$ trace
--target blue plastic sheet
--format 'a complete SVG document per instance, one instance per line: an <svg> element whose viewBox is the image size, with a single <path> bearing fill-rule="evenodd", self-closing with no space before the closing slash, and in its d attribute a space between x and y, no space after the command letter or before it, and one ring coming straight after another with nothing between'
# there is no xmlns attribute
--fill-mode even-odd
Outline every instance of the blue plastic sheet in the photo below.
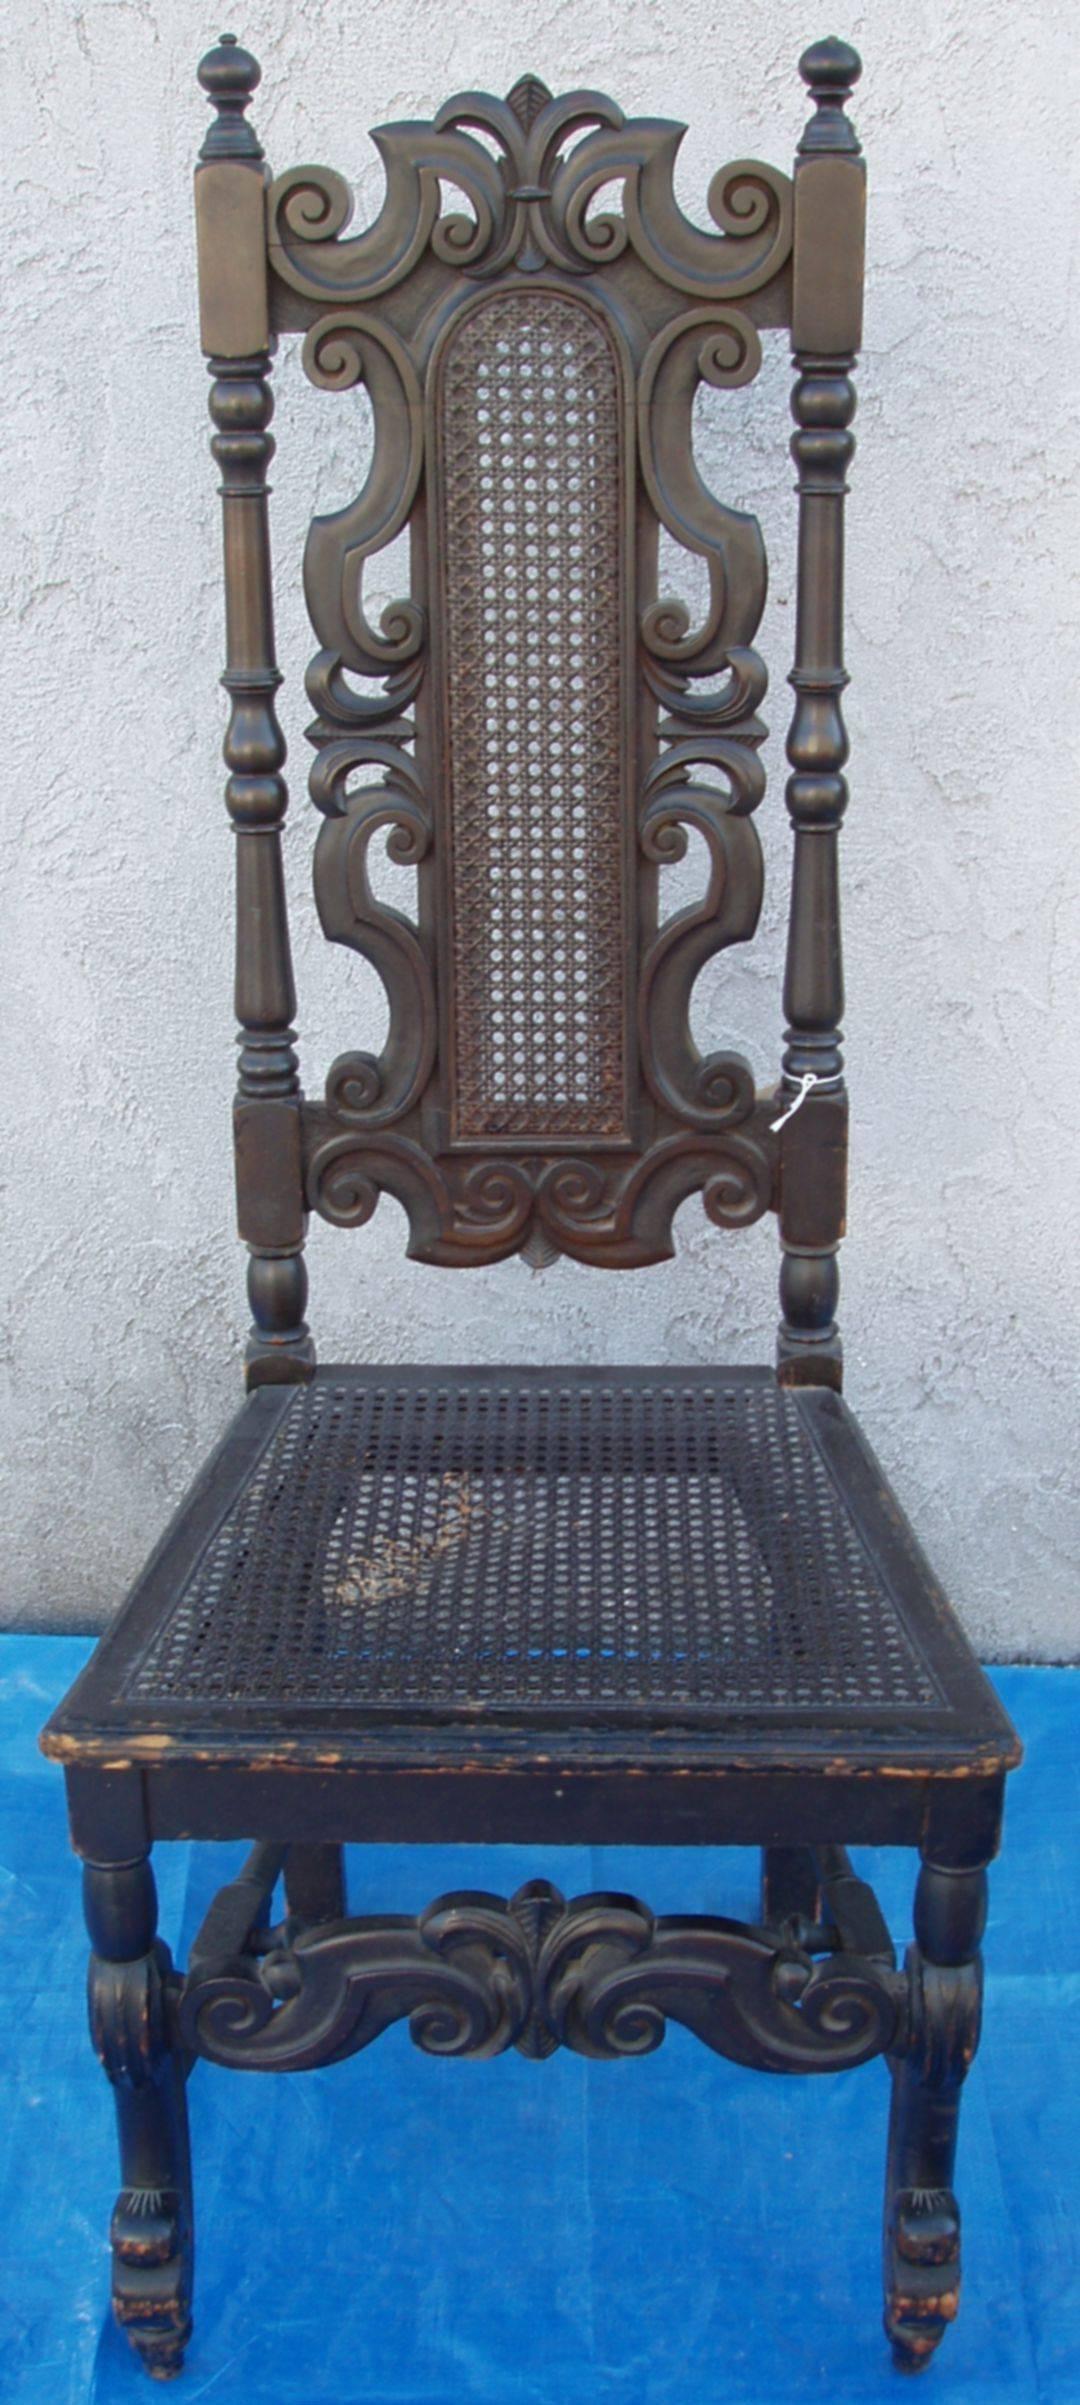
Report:
<svg viewBox="0 0 1080 2405"><path fill-rule="evenodd" d="M888 2076L880 2063L826 2079L769 2079L721 2062L676 2028L656 2055L635 2063L589 2064L564 2054L535 2065L513 2054L485 2066L428 2060L399 2028L348 2065L287 2080L198 2068L190 2084L199 2252L195 2332L176 2405L322 2405L721 2405L765 2405L765 2400L897 2401L902 2392L879 2329L879 2226ZM991 1881L986 2035L964 2099L959 2174L966 2256L962 2310L922 2388L939 2405L1073 2405L1080 2397L1080 2114L1075 2066L1080 1943L1076 1890L1078 1673L1024 1668L996 1679L1028 1746L1026 1767L1011 1782L1005 1853ZM108 2317L107 2225L116 2185L110 2097L87 2043L82 2002L85 1948L58 1773L36 1755L36 1729L89 1651L84 1639L0 1638L0 1902L4 1937L0 2005L0 2394L13 2405L128 2405L152 2393ZM353 1909L415 1910L447 1887L483 1885L501 1892L542 1871L570 1893L609 1886L638 1891L657 1908L754 1913L757 1866L749 1852L373 1848L349 1855ZM181 1956L237 1848L158 1849L162 1929ZM899 1941L909 1932L911 1855L861 1854Z"/></svg>

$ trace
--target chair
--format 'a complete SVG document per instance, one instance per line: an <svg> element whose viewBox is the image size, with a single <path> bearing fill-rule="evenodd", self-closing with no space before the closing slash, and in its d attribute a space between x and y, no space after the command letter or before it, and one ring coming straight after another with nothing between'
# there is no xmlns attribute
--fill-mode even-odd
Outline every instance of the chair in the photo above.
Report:
<svg viewBox="0 0 1080 2405"><path fill-rule="evenodd" d="M885 2056L892 2078L885 2240L886 2327L901 2365L925 2363L957 2309L960 2228L952 2180L961 2084L977 2043L986 1878L1018 1743L844 1401L835 1313L847 1157L836 839L843 812L842 520L860 319L864 172L845 106L861 66L844 42L819 42L800 61L813 104L793 175L739 161L710 185L711 233L680 213L671 179L682 128L524 77L504 100L467 92L424 121L378 129L387 195L375 223L354 235L340 177L304 167L271 182L246 112L260 69L228 35L198 70L214 112L196 177L202 319L224 511L228 806L237 833L238 1193L253 1316L245 1401L42 1742L66 1773L73 1846L84 1862L93 2036L117 2101L122 2183L112 2227L115 2313L152 2374L176 2372L190 2327L191 2195L183 2093L195 2061L282 2070L341 2061L405 2017L417 2046L444 2056L647 2053L673 2018L716 2052L770 2072L829 2072ZM777 1368L500 1369L317 1367L304 1316L306 1215L359 1227L386 1191L405 1207L412 1257L449 1268L559 1254L625 1272L669 1257L675 1210L695 1193L722 1229L778 1215L783 1312ZM280 332L300 332L307 376L334 393L366 385L375 422L370 472L356 501L312 522L306 553L318 909L326 935L374 963L389 1002L383 1050L344 1052L315 1100L300 1093L281 853L284 748L277 724L267 509L271 355ZM714 498L693 461L695 390L748 384L770 330L791 326L800 532L789 806L795 841L781 1082L762 1093L737 1053L698 1051L689 1008L704 963L754 932L760 899L763 546L757 521ZM751 1846L763 1849L760 1921L653 1914L627 1895L447 1894L415 1919L347 1914L342 1847L381 1839ZM244 1871L217 1895L182 1974L157 1935L151 1845L175 1837L254 1842ZM899 1969L879 1908L844 1850L854 1843L918 1849L913 1945ZM371 624L363 591L369 560L408 527L411 592ZM660 534L702 563L709 590L700 618L657 587ZM375 840L416 877L415 917L379 898L368 862ZM697 899L670 913L661 881L697 837L704 862Z"/></svg>

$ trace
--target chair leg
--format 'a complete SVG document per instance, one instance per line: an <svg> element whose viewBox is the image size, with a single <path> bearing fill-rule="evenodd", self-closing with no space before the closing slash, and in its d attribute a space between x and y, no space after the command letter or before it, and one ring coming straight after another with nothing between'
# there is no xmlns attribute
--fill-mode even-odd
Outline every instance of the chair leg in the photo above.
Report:
<svg viewBox="0 0 1080 2405"><path fill-rule="evenodd" d="M905 2050L889 2062L893 2082L886 2178L884 2245L885 2327L899 2368L915 2372L927 2364L958 2309L960 2278L960 2218L953 2182L961 2090L979 2040L982 1982L979 1946L986 1915L986 1870L952 1870L923 1862L915 1893L915 1944L907 1955L912 2009Z"/></svg>
<svg viewBox="0 0 1080 2405"><path fill-rule="evenodd" d="M170 2025L169 1951L156 1936L156 1889L148 1857L124 1864L85 1864L84 1902L91 1947L89 1994L91 2035L116 2099L122 2183L112 2218L113 2304L115 2316L151 2377L165 2380L180 2370L191 2327L193 2221L185 2088L188 2059L173 2041Z"/></svg>
<svg viewBox="0 0 1080 2405"><path fill-rule="evenodd" d="M298 1844L289 1845L284 1868L285 1895L289 1914L306 1927L345 1918L346 1908L343 1848L335 1844Z"/></svg>
<svg viewBox="0 0 1080 2405"><path fill-rule="evenodd" d="M814 1853L809 1847L787 1846L767 1846L762 1849L761 1868L761 1921L767 1928L778 1928L794 1918L815 1924L820 1917L821 1900L818 1864Z"/></svg>

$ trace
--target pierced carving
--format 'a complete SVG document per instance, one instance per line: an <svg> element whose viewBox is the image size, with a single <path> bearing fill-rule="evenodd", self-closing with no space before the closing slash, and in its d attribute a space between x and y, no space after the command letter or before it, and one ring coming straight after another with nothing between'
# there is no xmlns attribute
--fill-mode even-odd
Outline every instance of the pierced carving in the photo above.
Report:
<svg viewBox="0 0 1080 2405"><path fill-rule="evenodd" d="M600 1158L470 1160L445 1154L435 1157L400 1132L330 1133L334 1120L309 1113L309 1127L323 1135L309 1158L307 1186L311 1207L336 1226L363 1226L371 1217L383 1189L399 1200L409 1217L409 1256L440 1266L474 1266L507 1258L538 1228L557 1250L595 1265L622 1268L647 1266L673 1256L672 1217L681 1203L698 1190L712 1224L732 1228L750 1225L772 1206L775 1153L764 1125L768 1104L736 1129L716 1134L683 1132L656 1143L628 1167L606 1165ZM349 1064L369 1057L345 1055L332 1074L347 1074Z"/></svg>
<svg viewBox="0 0 1080 2405"><path fill-rule="evenodd" d="M697 676L726 669L730 644L746 645L757 628L766 595L766 561L760 527L754 517L722 505L705 484L695 462L692 439L693 400L699 383L735 387L751 380L761 364L761 343L751 322L738 312L700 309L678 318L655 338L644 359L638 383L638 434L641 475L656 515L683 546L707 561L711 604L701 629L691 631L684 605L659 599L642 614L642 637L648 651L674 665L691 665Z"/></svg>
<svg viewBox="0 0 1080 2405"><path fill-rule="evenodd" d="M367 1053L349 1053L331 1067L327 1081L327 1104L336 1117L376 1128L402 1116L425 1090L435 1058L435 992L429 964L412 921L391 906L375 901L368 876L368 855L373 836L387 829L387 853L397 864L411 866L423 859L431 844L432 824L412 766L404 754L394 752L389 770L401 783L369 789L336 806L320 833L315 856L315 887L321 922L327 936L365 954L383 979L390 1006L390 1029L380 1060ZM323 792L336 795L360 755L366 759L379 747L345 742L329 745L319 760Z"/></svg>
<svg viewBox="0 0 1080 2405"><path fill-rule="evenodd" d="M305 552L305 587L311 619L323 644L353 669L373 677L387 674L417 654L424 637L424 611L408 597L394 602L383 612L380 633L371 628L363 608L363 573L367 558L391 542L406 522L418 485L423 459L422 408L420 382L407 348L384 323L367 314L354 310L330 314L310 329L303 347L303 364L313 384L338 392L364 381L372 401L376 437L369 472L359 497L345 509L313 519Z"/></svg>
<svg viewBox="0 0 1080 2405"><path fill-rule="evenodd" d="M647 781L640 840L645 855L665 865L686 855L687 829L693 827L705 838L710 860L709 884L702 899L669 919L647 951L640 976L639 1003L643 1067L653 1092L674 1115L702 1128L744 1119L753 1106L754 1086L750 1066L740 1055L717 1053L702 1058L690 1032L689 1015L693 986L704 962L723 946L753 935L760 909L763 872L757 832L742 818L722 807L713 789L684 780L684 751L699 752L699 744L674 747Z"/></svg>
<svg viewBox="0 0 1080 2405"><path fill-rule="evenodd" d="M467 274L489 278L512 266L523 273L551 266L578 277L619 257L629 245L660 283L702 299L733 300L759 291L781 272L792 248L790 179L760 162L738 161L718 171L708 189L708 209L718 232L706 233L687 221L674 195L673 174L685 127L669 120L627 118L608 97L589 90L554 99L538 79L527 76L504 101L477 91L451 98L432 122L402 122L372 130L387 186L380 216L365 232L343 239L353 209L347 185L331 170L303 166L277 178L269 190L269 254L276 273L295 292L328 305L367 301L392 290L414 271L429 245L439 260ZM623 186L623 214L588 214L595 194L613 181ZM463 194L473 213L440 215L442 183ZM495 160L476 132L494 139L501 155Z"/></svg>
<svg viewBox="0 0 1080 2405"><path fill-rule="evenodd" d="M602 2059L654 2051L675 2019L716 2052L753 2067L783 2072L836 2070L860 2063L890 2047L897 2033L905 1983L887 1967L846 1953L818 1960L784 1934L709 1916L657 1919L634 1898L600 1893L566 1904L556 1889L538 1879L510 1900L471 1892L444 1896L418 1919L353 1919L315 1926L290 1942L274 1937L269 1952L198 1964L186 1980L180 2007L180 2033L192 2051L238 2068L295 2070L338 2061L368 2045L395 2020L408 2018L413 2042L425 2052L485 2059L514 2047L538 2059L561 2047Z"/></svg>
<svg viewBox="0 0 1080 2405"><path fill-rule="evenodd" d="M308 376L333 392L366 384L376 426L370 472L354 503L313 521L304 566L319 648L307 681L314 706L312 796L329 821L316 846L315 889L325 932L369 958L385 984L391 1024L382 1056L351 1049L332 1065L323 1104L303 1106L308 1204L339 1224L362 1225L385 1187L407 1210L413 1256L455 1266L556 1250L615 1267L668 1258L673 1211L695 1190L716 1224L743 1225L777 1200L772 1112L738 1054L701 1055L689 1029L693 986L708 958L753 934L761 905L761 853L747 820L761 798L764 668L751 646L765 598L766 564L758 522L710 493L694 460L691 422L698 385L744 385L761 365L760 327L786 315L791 190L775 170L740 161L712 181L713 234L690 226L675 202L671 175L683 129L659 120L631 120L593 91L556 98L527 77L505 99L459 94L432 122L379 129L387 198L374 226L346 237L350 201L338 177L307 167L277 181L269 196L276 324L302 326ZM709 598L700 622L656 588L657 527L706 564ZM410 524L413 588L372 626L363 603L367 562ZM699 899L659 924L661 872L685 854L691 830L704 838L708 870ZM416 920L374 898L369 845L385 832L391 856L418 868ZM623 210L591 214L597 193L619 185ZM357 690L352 677L380 678L382 692ZM467 204L443 213L444 185Z"/></svg>

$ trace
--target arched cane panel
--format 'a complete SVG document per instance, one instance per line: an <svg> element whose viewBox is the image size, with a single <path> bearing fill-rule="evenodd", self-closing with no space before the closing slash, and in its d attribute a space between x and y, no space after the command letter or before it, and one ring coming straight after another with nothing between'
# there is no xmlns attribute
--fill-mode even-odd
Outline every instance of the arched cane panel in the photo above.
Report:
<svg viewBox="0 0 1080 2405"><path fill-rule="evenodd" d="M626 650L621 622L627 546L622 376L615 346L594 312L574 295L528 287L487 297L455 321L440 359L435 400L434 553L441 566L439 602L449 903L447 938L453 1140L483 1143L512 1137L527 1143L627 1140L626 916L627 846Z"/></svg>
<svg viewBox="0 0 1080 2405"><path fill-rule="evenodd" d="M746 383L761 361L760 327L789 322L792 193L785 177L752 161L721 170L710 187L711 234L682 218L671 184L682 129L660 120L628 120L599 93L553 97L527 78L506 99L461 94L430 124L380 128L387 204L372 227L348 237L348 193L330 171L304 168L278 179L268 195L275 324L303 328L306 372L326 389L368 386L376 430L370 473L354 503L311 524L304 579L320 650L311 666L313 797L327 819L316 848L315 889L325 933L373 960L387 989L390 1027L382 1053L345 1052L329 1068L324 1099L301 1105L306 1202L336 1224L361 1225L387 1190L406 1207L413 1257L455 1265L560 1251L599 1265L628 1268L670 1256L674 1212L696 1190L717 1224L745 1225L777 1201L774 1107L736 1052L699 1053L689 1019L694 984L708 958L755 931L762 859L750 817L761 795L763 665L752 647L765 595L765 560L758 523L709 492L692 455L696 387ZM710 598L700 623L656 587L658 528L706 562ZM411 589L374 624L363 598L367 565L411 521ZM386 906L373 889L368 858L376 841L418 870L416 920ZM657 915L657 887L696 836L706 861L700 896L667 918ZM591 209L610 184L622 185L623 211ZM447 185L472 213L443 213Z"/></svg>

